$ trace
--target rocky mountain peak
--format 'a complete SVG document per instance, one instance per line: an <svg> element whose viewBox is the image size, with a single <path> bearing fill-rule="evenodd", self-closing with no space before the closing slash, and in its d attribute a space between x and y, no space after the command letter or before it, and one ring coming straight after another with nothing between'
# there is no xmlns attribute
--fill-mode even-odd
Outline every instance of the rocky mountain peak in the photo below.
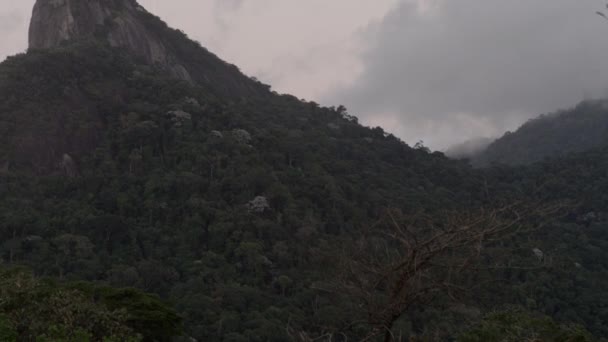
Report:
<svg viewBox="0 0 608 342"><path fill-rule="evenodd" d="M143 17L150 14L134 0L37 0L34 7L29 32L29 47L35 49L43 49L57 47L69 41L88 39L101 39L106 41L113 47L126 48L150 64L156 64L165 68L175 77L190 81L192 80L190 73L175 54L168 48L159 34L148 28Z"/></svg>
<svg viewBox="0 0 608 342"><path fill-rule="evenodd" d="M134 0L37 0L34 7L29 33L29 49L47 49L61 46L71 41L95 39L129 52L148 64L157 66L167 71L170 76L203 86L210 91L223 97L238 98L253 96L264 96L269 94L267 87L242 74L237 67L223 61L196 42L192 41L183 32L169 28L160 18L151 14Z"/></svg>

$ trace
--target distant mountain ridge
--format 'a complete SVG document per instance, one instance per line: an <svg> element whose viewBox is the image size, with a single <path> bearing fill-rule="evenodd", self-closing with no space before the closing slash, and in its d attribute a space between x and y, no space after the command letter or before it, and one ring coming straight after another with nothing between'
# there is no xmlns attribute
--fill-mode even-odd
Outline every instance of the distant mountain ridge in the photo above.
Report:
<svg viewBox="0 0 608 342"><path fill-rule="evenodd" d="M508 132L503 136L490 144L487 148L478 153L472 155L471 160L475 166L485 166L493 164L522 165L537 162L549 158L553 158L586 151L598 147L604 146L608 141L608 100L583 101L574 108L540 116L527 122L514 132Z"/></svg>

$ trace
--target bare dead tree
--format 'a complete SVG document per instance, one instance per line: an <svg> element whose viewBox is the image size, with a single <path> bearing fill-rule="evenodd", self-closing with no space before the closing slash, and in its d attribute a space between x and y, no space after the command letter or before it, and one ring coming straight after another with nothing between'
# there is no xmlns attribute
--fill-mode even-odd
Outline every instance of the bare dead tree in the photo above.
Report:
<svg viewBox="0 0 608 342"><path fill-rule="evenodd" d="M519 203L495 209L482 209L470 211L446 211L430 215L421 212L407 215L398 210L388 210L380 220L357 240L352 248L346 249L340 263L341 273L324 289L346 297L361 311L360 319L350 325L367 325L369 333L362 341L369 341L381 338L386 342L402 339L393 335L393 327L396 321L408 312L413 306L428 303L440 296L457 301L460 294L467 291L468 281L482 270L515 267L483 255L487 246L498 243L509 236L525 229L538 228L563 208L564 204L547 205Z"/></svg>

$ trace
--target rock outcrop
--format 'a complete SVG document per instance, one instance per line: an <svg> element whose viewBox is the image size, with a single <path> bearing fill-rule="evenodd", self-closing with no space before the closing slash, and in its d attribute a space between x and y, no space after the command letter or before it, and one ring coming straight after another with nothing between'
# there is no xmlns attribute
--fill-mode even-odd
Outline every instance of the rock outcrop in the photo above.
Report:
<svg viewBox="0 0 608 342"><path fill-rule="evenodd" d="M158 66L165 70L173 77L206 86L210 90L225 96L238 97L254 95L263 95L269 93L266 87L244 75L234 66L223 61L196 43L190 40L181 32L171 29L161 20L148 12L134 0L37 0L33 10L29 33L29 48L34 49L46 49L61 46L71 41L86 40L100 40L130 52L149 64Z"/></svg>
<svg viewBox="0 0 608 342"><path fill-rule="evenodd" d="M72 40L101 38L106 40L114 47L126 48L150 64L159 65L169 71L172 76L185 80L192 81L190 74L184 65L178 59L165 45L160 37L144 25L141 16L147 14L145 9L132 0L38 0L34 7L29 33L29 47L38 49L43 48L51 48Z"/></svg>

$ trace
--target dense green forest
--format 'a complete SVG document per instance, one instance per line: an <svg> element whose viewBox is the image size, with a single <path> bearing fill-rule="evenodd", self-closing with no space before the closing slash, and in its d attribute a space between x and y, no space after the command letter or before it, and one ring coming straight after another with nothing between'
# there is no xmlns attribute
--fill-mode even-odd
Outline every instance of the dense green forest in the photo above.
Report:
<svg viewBox="0 0 608 342"><path fill-rule="evenodd" d="M22 341L116 341L170 341L172 337L181 334L181 319L175 311L160 301L157 296L148 295L134 289L115 289L83 282L61 283L51 279L36 278L29 270L20 268L2 268L0 274L0 339L7 342Z"/></svg>
<svg viewBox="0 0 608 342"><path fill-rule="evenodd" d="M473 153L471 159L474 165L484 166L494 163L513 165L529 164L551 158L566 156L570 154L586 151L590 149L606 145L608 133L608 103L604 100L584 101L571 109L540 116L527 122L514 132L508 132L504 135L479 152Z"/></svg>
<svg viewBox="0 0 608 342"><path fill-rule="evenodd" d="M608 337L608 147L571 142L574 154L525 166L476 168L419 145L412 147L377 127L364 127L343 107L329 108L270 91L269 87L241 75L234 81L235 67L224 65L181 33L169 30L175 49L186 49L201 67L208 58L218 80L225 68L232 81L257 89L238 96L225 96L226 87L178 81L120 50L98 41L85 41L15 56L0 64L0 261L0 336L9 341L287 341L408 340L516 341L534 338L549 341L594 341ZM587 103L576 109L601 115L602 103ZM168 30L160 20L148 19L161 30Z"/></svg>
<svg viewBox="0 0 608 342"><path fill-rule="evenodd" d="M453 337L486 313L512 303L548 315L561 322L582 324L599 337L607 336L605 291L607 279L606 234L606 153L600 150L568 159L516 169L503 167L478 170L420 147L412 148L378 128L364 128L342 109L324 108L286 96L225 102L194 86L164 77L153 69L136 64L127 56L94 42L13 57L0 66L3 174L1 180L2 256L5 263L30 266L38 275L68 280L86 280L117 287L132 287L156 293L173 305L184 319L186 335L203 341L288 340L298 331L311 336L342 333L355 338L365 334L365 325L347 328L349 320L360 316L347 300L318 285L335 275L341 251L379 220L386 208L397 208L407 213L490 208L518 201L577 201L576 205L541 229L527 235L509 238L511 246L490 246L497 256L507 252L520 267L502 270L486 276L502 280L502 287L490 286L460 297L458 305L445 298L427 305L416 305L399 320L398 329L413 337L442 331ZM531 250L542 249L551 262L540 262Z"/></svg>

